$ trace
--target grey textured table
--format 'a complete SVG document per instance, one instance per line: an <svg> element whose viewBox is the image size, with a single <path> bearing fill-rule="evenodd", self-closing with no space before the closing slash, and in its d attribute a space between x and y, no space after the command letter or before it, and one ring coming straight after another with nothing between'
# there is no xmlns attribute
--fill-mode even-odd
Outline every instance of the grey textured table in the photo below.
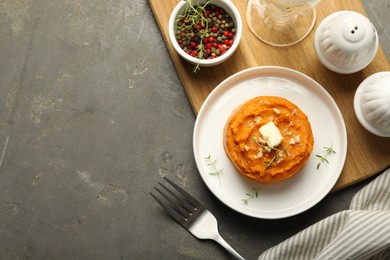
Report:
<svg viewBox="0 0 390 260"><path fill-rule="evenodd" d="M153 201L149 193L162 176L168 175L205 204L217 216L221 235L247 259L256 259L261 252L325 217L347 208L353 194L370 180L329 195L316 206L297 216L279 220L264 220L247 217L233 211L225 206L207 189L197 171L192 152L192 134L195 118L147 2L143 0L65 1L1 0L0 6L0 254L2 259L229 259L229 255L215 242L197 240L169 218L162 208ZM387 1L363 0L366 11L379 32L380 40L386 54L390 56L390 36L386 26L390 24L390 7Z"/></svg>

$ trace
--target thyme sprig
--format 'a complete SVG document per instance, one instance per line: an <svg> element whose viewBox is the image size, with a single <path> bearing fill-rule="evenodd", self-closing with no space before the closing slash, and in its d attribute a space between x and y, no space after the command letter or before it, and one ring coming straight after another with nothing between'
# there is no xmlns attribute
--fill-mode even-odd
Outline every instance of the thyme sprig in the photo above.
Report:
<svg viewBox="0 0 390 260"><path fill-rule="evenodd" d="M266 170L271 166L272 166L273 163L283 157L282 156L284 153L287 157L288 155L286 151L286 148L282 146L282 149L278 149L278 148L271 147L271 150L275 150L276 152L275 156L268 162L264 162L267 164L266 169Z"/></svg>
<svg viewBox="0 0 390 260"><path fill-rule="evenodd" d="M316 157L320 158L320 162L317 164L317 168L318 170L323 162L329 163L329 161L327 159L328 156L333 153L337 153L336 152L333 148L333 142L332 145L329 147L324 147L322 148L326 149L326 153L323 155L318 155L317 153Z"/></svg>
<svg viewBox="0 0 390 260"><path fill-rule="evenodd" d="M205 157L206 162L208 167L211 167L212 171L213 172L209 172L210 175L217 176L219 181L219 184L221 184L221 180L220 177L223 172L223 169L218 170L217 167L217 161L216 159L214 160L211 159L211 155Z"/></svg>
<svg viewBox="0 0 390 260"><path fill-rule="evenodd" d="M284 155L288 156L288 154L285 147L281 145L280 145L282 149L281 149L274 147L269 146L262 143L259 137L253 137L253 139L252 140L261 147L264 152L271 152L272 150L276 151L275 155L274 156L270 161L264 163L268 166L266 166L266 170L271 166L272 166L273 163L281 158L283 158L283 154L286 154Z"/></svg>
<svg viewBox="0 0 390 260"><path fill-rule="evenodd" d="M252 188L253 190L253 192L249 193L249 192L245 194L246 196L246 198L242 199L242 203L243 201L244 205L248 205L250 200L258 197L258 190L256 188Z"/></svg>

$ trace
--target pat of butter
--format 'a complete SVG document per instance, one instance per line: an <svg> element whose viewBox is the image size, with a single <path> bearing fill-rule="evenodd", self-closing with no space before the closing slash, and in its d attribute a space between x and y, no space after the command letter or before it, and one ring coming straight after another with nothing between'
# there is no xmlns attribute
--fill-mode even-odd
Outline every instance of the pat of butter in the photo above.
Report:
<svg viewBox="0 0 390 260"><path fill-rule="evenodd" d="M275 147L279 145L282 142L283 138L279 130L276 125L272 122L270 122L259 128L259 130L260 134L264 137L263 138L270 147Z"/></svg>

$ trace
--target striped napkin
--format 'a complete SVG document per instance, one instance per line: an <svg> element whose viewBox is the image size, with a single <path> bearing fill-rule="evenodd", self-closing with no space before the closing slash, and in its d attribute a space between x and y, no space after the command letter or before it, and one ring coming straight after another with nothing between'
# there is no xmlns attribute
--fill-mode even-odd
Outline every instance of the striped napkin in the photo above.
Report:
<svg viewBox="0 0 390 260"><path fill-rule="evenodd" d="M366 259L390 259L390 167L370 183L353 196L349 209L333 215L309 227L276 246L266 251L260 255L259 260L278 259L288 260L289 259L314 259L318 260L331 259L351 259L355 260Z"/></svg>

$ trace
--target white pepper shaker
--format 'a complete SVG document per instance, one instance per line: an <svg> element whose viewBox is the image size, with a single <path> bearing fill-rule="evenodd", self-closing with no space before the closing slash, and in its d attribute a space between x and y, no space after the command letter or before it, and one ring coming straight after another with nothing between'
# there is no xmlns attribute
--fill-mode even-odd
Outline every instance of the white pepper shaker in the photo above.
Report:
<svg viewBox="0 0 390 260"><path fill-rule="evenodd" d="M355 113L359 121L362 125L365 128L370 132L378 136L386 137L390 137L390 72L378 72L365 79L359 86L355 93L354 100L354 107Z"/></svg>
<svg viewBox="0 0 390 260"><path fill-rule="evenodd" d="M378 36L375 28L368 18L359 13L352 11L340 11L332 14L327 17L321 22L316 30L314 40L314 44L317 55L321 63L330 70L338 73L345 74L354 73L363 69L374 59L378 49Z"/></svg>

